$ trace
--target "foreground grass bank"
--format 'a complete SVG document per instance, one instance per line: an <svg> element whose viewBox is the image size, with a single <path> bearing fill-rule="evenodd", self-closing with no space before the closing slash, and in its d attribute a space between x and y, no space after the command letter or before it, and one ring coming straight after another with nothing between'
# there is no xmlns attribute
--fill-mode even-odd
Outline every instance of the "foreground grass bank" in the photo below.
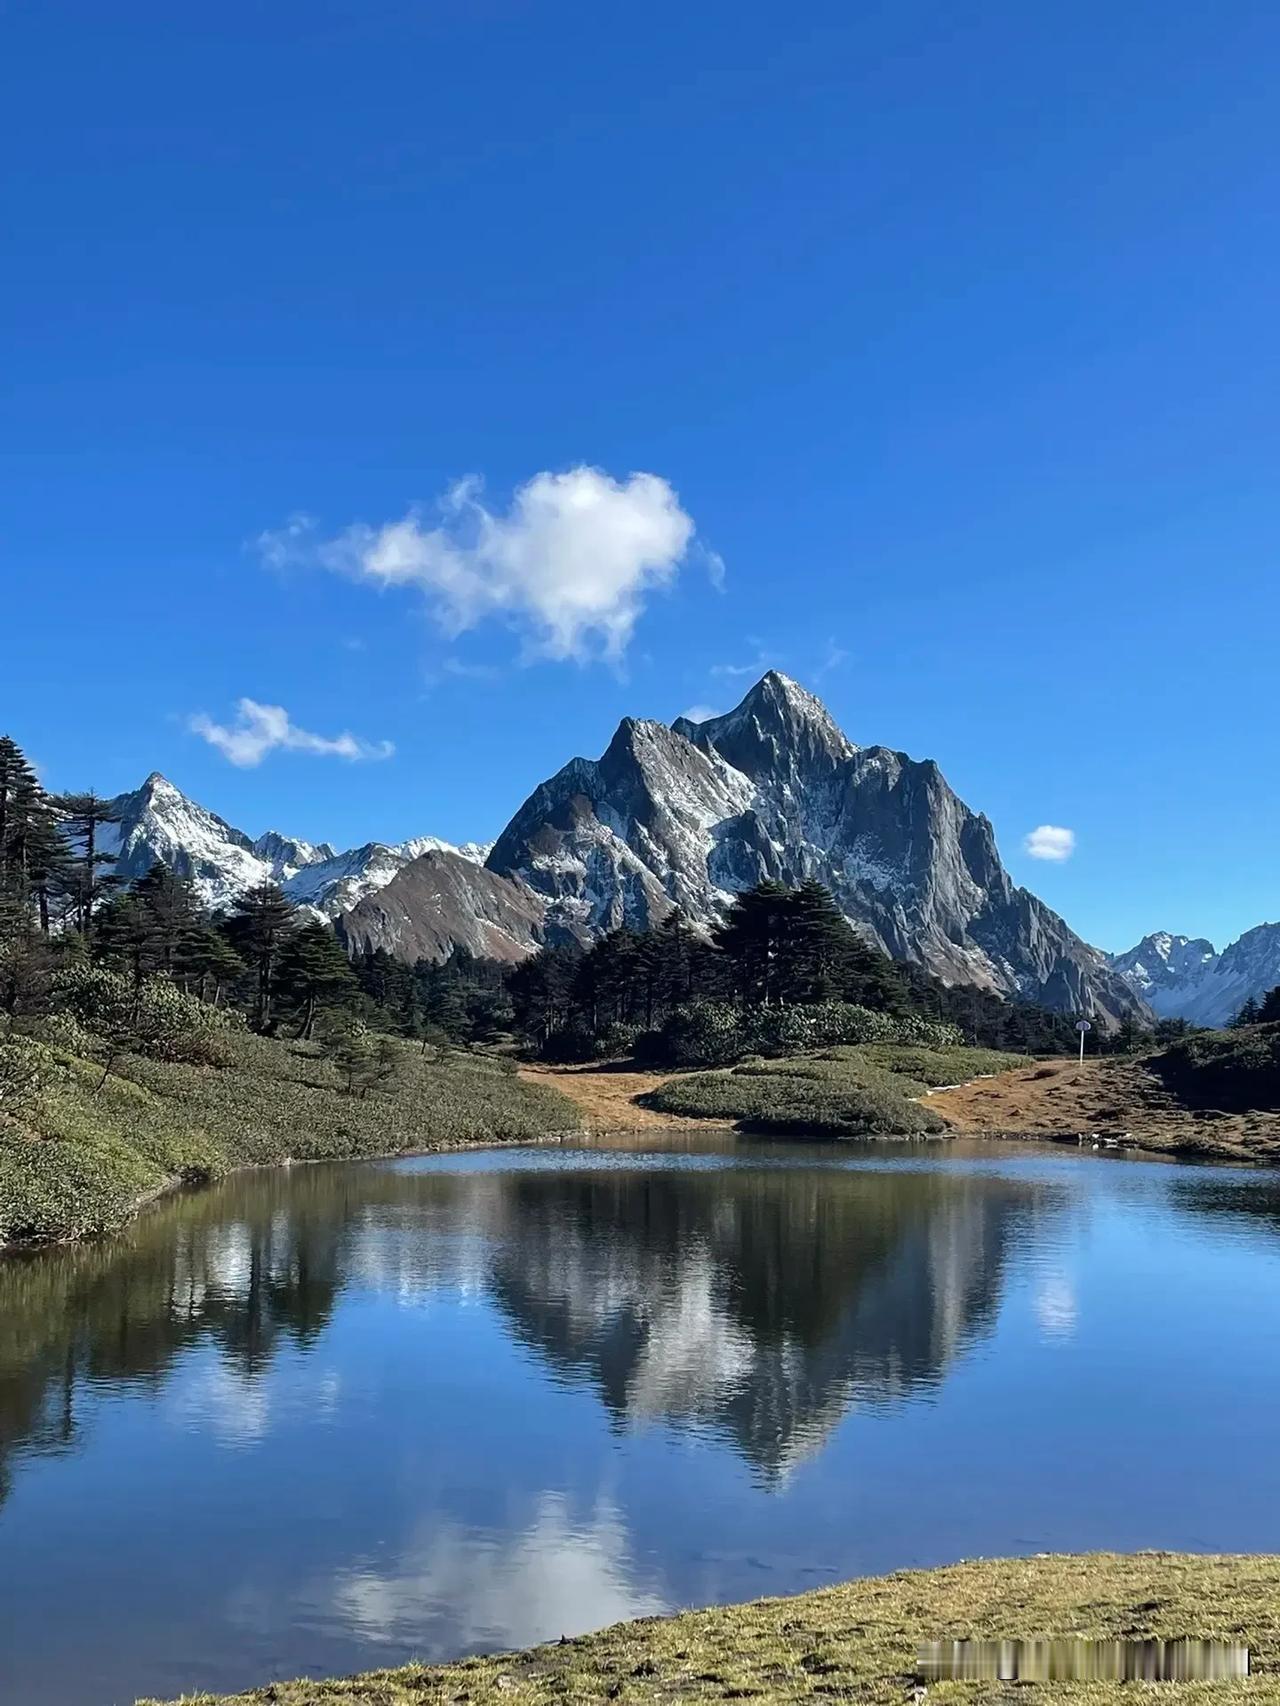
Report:
<svg viewBox="0 0 1280 1706"><path fill-rule="evenodd" d="M437 1667L412 1666L340 1681L277 1683L235 1698L236 1706L491 1706L502 1704L755 1700L777 1702L841 1699L898 1706L910 1696L919 1641L964 1636L1203 1637L1243 1641L1251 1647L1254 1675L1240 1683L1158 1685L1160 1701L1280 1701L1280 1557L1214 1557L1144 1553L1046 1557L974 1563L863 1580L805 1595L624 1624L572 1641ZM1097 1703L1135 1699L1142 1684L1031 1685L1030 1695ZM942 1683L928 1692L939 1699L1012 1698L1010 1685ZM199 1706L218 1706L213 1696L196 1696Z"/></svg>
<svg viewBox="0 0 1280 1706"><path fill-rule="evenodd" d="M121 1224L149 1197L178 1182L204 1182L244 1165L365 1156L479 1143L528 1141L578 1128L575 1106L549 1085L525 1083L504 1061L454 1050L425 1057L414 1046L400 1045L395 1081L364 1098L344 1092L340 1076L313 1045L270 1040L240 1031L226 1038L226 1064L200 1066L126 1057L101 1087L101 1066L65 1056L59 1074L20 1118L0 1116L0 1243L76 1238L107 1231Z"/></svg>
<svg viewBox="0 0 1280 1706"><path fill-rule="evenodd" d="M930 1087L997 1073L1026 1064L1024 1057L963 1047L933 1049L909 1045L875 1044L838 1047L802 1057L748 1061L730 1069L696 1073L669 1080L646 1098L646 1105L662 1113L731 1122L747 1131L778 1134L809 1133L832 1136L936 1134L946 1130L945 1122L921 1099Z"/></svg>

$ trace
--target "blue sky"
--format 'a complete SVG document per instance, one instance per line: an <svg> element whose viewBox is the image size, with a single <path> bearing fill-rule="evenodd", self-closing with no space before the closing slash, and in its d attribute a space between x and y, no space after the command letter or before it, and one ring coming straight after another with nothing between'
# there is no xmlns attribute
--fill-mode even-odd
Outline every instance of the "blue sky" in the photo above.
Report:
<svg viewBox="0 0 1280 1706"><path fill-rule="evenodd" d="M0 108L6 166L0 565L8 620L0 716L57 786L131 787L154 767L235 823L333 839L492 836L534 784L575 752L600 752L620 716L727 707L770 664L819 690L852 738L937 758L958 792L993 819L1007 865L1095 942L1118 949L1157 926L1227 938L1280 911L1274 659L1280 619L1278 128L1273 94L1280 16L1264 5L813 6L410 3L108 7L51 0L9 10ZM240 699L285 709L289 725L345 751L223 739L240 764L199 733L235 728ZM1021 842L1043 823L1075 831L1072 858L1037 862Z"/></svg>

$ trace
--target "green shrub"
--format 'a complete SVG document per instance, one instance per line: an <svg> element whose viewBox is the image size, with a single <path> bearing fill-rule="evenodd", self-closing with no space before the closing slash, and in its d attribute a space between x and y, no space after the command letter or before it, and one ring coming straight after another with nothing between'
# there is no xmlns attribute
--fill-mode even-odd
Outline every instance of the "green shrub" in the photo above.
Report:
<svg viewBox="0 0 1280 1706"><path fill-rule="evenodd" d="M52 1050L40 1042L25 1036L15 1035L0 1041L0 1115L16 1116L27 1112L37 1104L46 1088L53 1082L59 1070L57 1059Z"/></svg>
<svg viewBox="0 0 1280 1706"><path fill-rule="evenodd" d="M922 1135L943 1129L943 1121L912 1097L925 1087L899 1074L890 1073L861 1058L858 1049L847 1049L827 1056L778 1061L754 1060L727 1071L703 1072L672 1080L648 1097L650 1105L662 1111L735 1123L747 1130L766 1133L847 1136L882 1134Z"/></svg>
<svg viewBox="0 0 1280 1706"><path fill-rule="evenodd" d="M99 1040L95 1053L105 1054L108 1071L119 1053L139 1053L154 1059L201 1064L223 1064L228 1057L217 1039L233 1028L232 1014L183 992L165 978L150 978L138 986L102 965L80 964L61 972L52 984L56 1013L70 1019L83 1032Z"/></svg>
<svg viewBox="0 0 1280 1706"><path fill-rule="evenodd" d="M1151 1060L1149 1065L1177 1089L1187 1100L1227 1110L1280 1109L1280 1024L1264 1024L1226 1032L1194 1032Z"/></svg>
<svg viewBox="0 0 1280 1706"><path fill-rule="evenodd" d="M805 1005L741 1007L728 1002L701 1002L682 1007L669 1016L660 1030L644 1041L643 1054L655 1062L677 1066L725 1066L751 1055L779 1058L834 1046L873 1043L905 1043L943 1049L963 1041L960 1032L952 1025L915 1015L901 1017L853 1004L833 1001Z"/></svg>

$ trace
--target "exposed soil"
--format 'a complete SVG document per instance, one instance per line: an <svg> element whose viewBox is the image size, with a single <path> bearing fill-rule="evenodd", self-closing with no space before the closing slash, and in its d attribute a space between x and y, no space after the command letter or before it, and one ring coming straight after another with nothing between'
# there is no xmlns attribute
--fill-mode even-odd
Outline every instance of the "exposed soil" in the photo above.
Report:
<svg viewBox="0 0 1280 1706"><path fill-rule="evenodd" d="M1140 1060L1103 1059L1091 1061L1047 1061L931 1094L926 1102L958 1134L1097 1142L1154 1151L1239 1160L1270 1161L1280 1160L1280 1113L1262 1111L1232 1112L1188 1105Z"/></svg>
<svg viewBox="0 0 1280 1706"><path fill-rule="evenodd" d="M1242 1112L1189 1106L1154 1072L1138 1060L1103 1059L1084 1062L1051 1060L928 1094L925 1105L942 1117L953 1135L1052 1140L1206 1158L1267 1162L1280 1161L1280 1113L1261 1111ZM666 1113L639 1105L638 1099L669 1081L669 1075L599 1065L567 1066L521 1065L520 1076L530 1082L550 1085L572 1100L582 1112L587 1130L596 1133L690 1129L709 1124L706 1119Z"/></svg>
<svg viewBox="0 0 1280 1706"><path fill-rule="evenodd" d="M574 1102L582 1112L587 1129L596 1133L667 1129L687 1129L708 1124L706 1120L664 1113L639 1105L636 1099L658 1088L667 1078L661 1074L594 1065L576 1066L553 1066L526 1064L519 1067L519 1075L528 1082L550 1085Z"/></svg>

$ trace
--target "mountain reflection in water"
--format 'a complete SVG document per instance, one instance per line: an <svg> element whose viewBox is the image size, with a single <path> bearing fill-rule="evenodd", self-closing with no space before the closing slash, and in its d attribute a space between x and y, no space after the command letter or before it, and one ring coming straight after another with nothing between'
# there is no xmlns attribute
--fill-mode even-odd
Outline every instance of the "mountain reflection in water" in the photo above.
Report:
<svg viewBox="0 0 1280 1706"><path fill-rule="evenodd" d="M1266 1548L1280 1519L1280 1463L1257 1449L1258 1422L1280 1399L1280 1189L1278 1178L990 1146L753 1144L699 1134L681 1143L479 1152L388 1164L321 1165L247 1174L156 1206L116 1239L0 1262L0 1674L6 1706L77 1706L356 1669L533 1641L679 1605L797 1590L842 1576L979 1554L1101 1547ZM1196 1379L1152 1386L1135 1375L1135 1347L1165 1347L1171 1365L1192 1344ZM1141 1442L1141 1451L1094 1449L1100 1418L1108 1440Z"/></svg>
<svg viewBox="0 0 1280 1706"><path fill-rule="evenodd" d="M0 1464L14 1448L59 1450L77 1442L79 1385L158 1386L180 1354L201 1340L219 1348L235 1431L253 1437L253 1387L283 1344L305 1349L323 1333L343 1288L355 1284L420 1300L440 1287L489 1294L503 1309L518 1336L567 1377L591 1382L617 1421L709 1425L768 1476L818 1448L850 1404L885 1404L933 1383L993 1317L1007 1245L1018 1217L1052 1201L1052 1191L979 1174L956 1177L932 1171L856 1171L749 1163L733 1167L595 1167L449 1173L321 1166L245 1177L147 1216L114 1242L56 1251L0 1268Z"/></svg>

